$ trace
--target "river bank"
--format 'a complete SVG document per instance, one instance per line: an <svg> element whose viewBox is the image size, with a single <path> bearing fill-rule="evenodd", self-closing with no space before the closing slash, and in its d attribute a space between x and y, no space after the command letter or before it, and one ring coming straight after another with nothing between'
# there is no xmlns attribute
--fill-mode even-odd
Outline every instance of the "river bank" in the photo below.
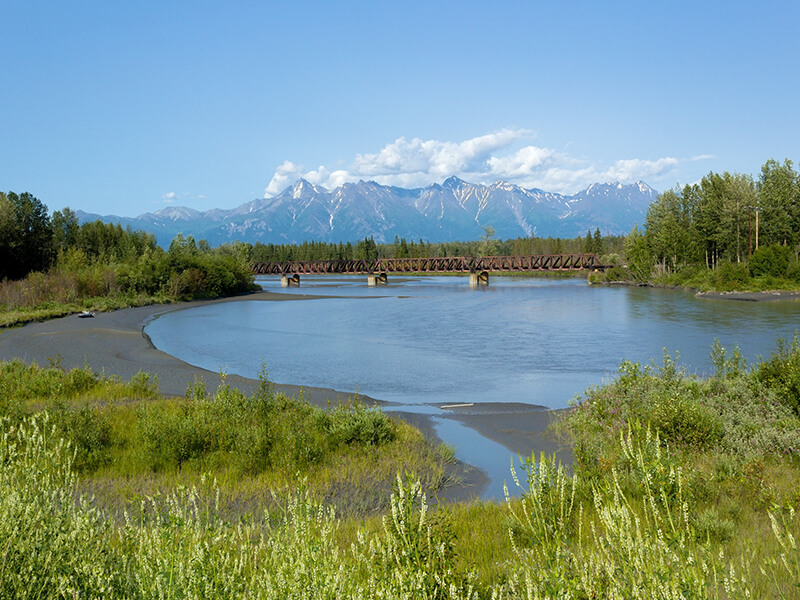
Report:
<svg viewBox="0 0 800 600"><path fill-rule="evenodd" d="M19 328L0 330L0 360L10 361L16 358L42 365L56 363L66 369L87 366L96 371L128 379L140 371L158 375L160 392L166 396L182 396L189 385L200 379L212 393L222 383L220 374L191 365L154 347L143 331L149 321L163 313L210 304L230 302L263 302L298 301L323 297L319 295L289 295L263 291L251 294L216 300L145 306L98 313L92 318L80 318L76 315L26 325ZM454 419L489 439L497 442L514 454L528 456L535 452L558 453L559 459L566 462L571 460L570 452L546 436L546 429L557 412L531 405L511 403L490 403L483 405L443 408L437 418ZM445 495L450 499L464 499L480 496L488 484L488 479L484 472L461 464L454 474L459 483ZM352 395L332 389L291 384L275 384L275 390L296 397L301 391L308 402L322 408L348 400ZM399 416L419 428L430 438L438 439L432 418L429 414L402 412ZM225 376L225 383L251 394L260 385L257 380L230 374ZM377 405L391 411L392 403L361 395L361 399L369 405Z"/></svg>

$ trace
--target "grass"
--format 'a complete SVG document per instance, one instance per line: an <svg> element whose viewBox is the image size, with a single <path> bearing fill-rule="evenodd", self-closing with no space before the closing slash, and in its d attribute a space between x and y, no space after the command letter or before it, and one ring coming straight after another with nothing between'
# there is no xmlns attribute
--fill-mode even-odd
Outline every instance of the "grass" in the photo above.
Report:
<svg viewBox="0 0 800 600"><path fill-rule="evenodd" d="M122 489L129 489L128 481L139 480L142 488L155 492L197 483L204 473L212 473L224 485L221 489L230 506L254 507L264 503L264 489L292 489L300 473L312 484L316 494L348 512L364 513L386 507L397 471L412 473L431 491L443 487L452 472L452 453L445 447L431 444L415 429L401 421L393 421L382 412L355 402L325 412L302 399L275 393L272 384L263 376L259 391L250 397L224 384L211 396L199 382L189 387L183 398L161 398L157 379L141 372L129 381L99 375L86 368L65 371L58 364L42 367L16 361L0 363L0 414L17 423L45 409L54 427L71 445L75 454L72 466L81 476L80 486L87 490L97 489L107 508L124 502L124 494L114 495L115 481L121 482Z"/></svg>
<svg viewBox="0 0 800 600"><path fill-rule="evenodd" d="M800 516L800 416L792 393L799 345L782 343L770 359L748 368L737 351L711 348L717 374L705 380L687 376L669 354L658 364L623 363L614 382L587 390L557 429L574 443L576 462L569 469L546 456L530 457L512 477L524 493L501 503L474 502L431 505L431 491L447 481L447 451L427 443L416 430L356 404L323 413L301 400L276 395L265 377L258 393L247 398L225 385L212 397L196 384L183 398L161 399L155 379L141 374L129 382L99 376L86 369L69 371L14 362L0 365L0 464L0 597L215 598L796 598L800 597Z"/></svg>

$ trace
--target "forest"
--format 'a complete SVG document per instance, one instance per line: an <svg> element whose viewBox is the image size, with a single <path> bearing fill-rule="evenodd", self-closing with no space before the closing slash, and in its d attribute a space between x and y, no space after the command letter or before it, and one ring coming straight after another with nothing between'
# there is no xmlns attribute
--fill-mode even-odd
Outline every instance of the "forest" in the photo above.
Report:
<svg viewBox="0 0 800 600"><path fill-rule="evenodd" d="M725 173L708 173L700 182L664 192L649 206L642 231L637 227L625 238L624 247L626 270L609 273L612 278L627 279L717 289L760 289L796 287L800 284L800 266L797 261L800 250L800 177L792 162L787 159L782 163L770 158L762 167L759 178L755 180L749 175Z"/></svg>

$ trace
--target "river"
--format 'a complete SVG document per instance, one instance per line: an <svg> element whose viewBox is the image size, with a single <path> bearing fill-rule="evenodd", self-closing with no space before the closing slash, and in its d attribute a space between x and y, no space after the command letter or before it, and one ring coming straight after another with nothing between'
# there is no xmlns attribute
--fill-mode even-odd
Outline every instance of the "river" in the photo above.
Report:
<svg viewBox="0 0 800 600"><path fill-rule="evenodd" d="M272 381L361 393L398 404L396 410L436 414L435 403L518 402L562 409L588 387L612 379L622 360L660 363L666 348L688 372L702 374L712 371L709 351L716 338L729 350L737 344L748 361L771 355L777 337L790 339L800 324L800 301L752 302L698 298L689 292L648 288L589 286L584 279L492 277L488 288L469 289L466 277L390 277L388 286L367 288L365 276L303 276L300 288L282 288L276 277L256 280L265 290L294 295L311 294L331 297L293 302L238 302L209 305L166 314L147 325L146 332L158 348L198 367L256 378L264 367ZM509 451L462 425L446 419L435 419L439 436L456 448L456 456L489 472L492 482L486 495L497 497L508 474Z"/></svg>

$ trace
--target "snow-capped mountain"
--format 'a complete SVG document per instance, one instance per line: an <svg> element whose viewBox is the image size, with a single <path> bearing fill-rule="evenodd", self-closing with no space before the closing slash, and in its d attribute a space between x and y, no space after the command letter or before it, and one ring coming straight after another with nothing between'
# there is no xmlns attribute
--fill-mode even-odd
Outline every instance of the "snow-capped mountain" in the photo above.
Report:
<svg viewBox="0 0 800 600"><path fill-rule="evenodd" d="M442 183L414 189L384 186L372 181L345 184L331 191L302 179L272 198L254 200L232 209L215 209L202 212L187 207L170 207L134 218L95 215L76 211L81 222L98 219L154 233L161 245L168 245L178 232L207 240L213 245L238 240L254 243L299 243L305 241L347 242L372 236L376 242L390 242L396 237L434 242L479 239L485 226L492 226L501 239L521 237L575 237L599 227L603 234L626 234L636 222L643 223L648 205L657 198L657 192L642 181L631 184L612 183L594 184L579 193L569 196L536 189L527 189L505 182L497 182L489 186L469 183L451 176Z"/></svg>

